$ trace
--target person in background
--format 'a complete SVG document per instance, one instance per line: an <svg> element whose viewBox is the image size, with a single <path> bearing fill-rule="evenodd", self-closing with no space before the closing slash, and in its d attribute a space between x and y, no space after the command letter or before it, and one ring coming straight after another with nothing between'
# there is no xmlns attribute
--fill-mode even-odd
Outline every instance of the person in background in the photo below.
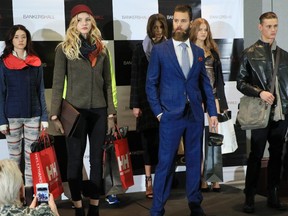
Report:
<svg viewBox="0 0 288 216"><path fill-rule="evenodd" d="M32 47L31 35L24 25L14 25L9 31L5 40L5 47L0 62L0 132L6 136L8 147L9 157L17 162L20 168L22 156L22 145L24 145L24 153L25 169L24 173L25 177L25 186L33 186L32 173L30 160L31 144L37 140L39 136L39 131L48 127L48 117L46 107L44 92L43 69L41 65L41 61Z"/></svg>
<svg viewBox="0 0 288 216"><path fill-rule="evenodd" d="M1 190L0 197L0 215L3 216L17 215L34 216L40 215L51 216L59 216L56 204L55 205L54 199L52 194L50 194L48 204L43 203L37 206L37 197L34 198L30 206L23 206L24 196L24 187L22 175L17 163L13 160L9 159L0 160L0 192Z"/></svg>
<svg viewBox="0 0 288 216"><path fill-rule="evenodd" d="M243 211L247 213L255 212L254 199L259 178L261 167L261 162L267 141L269 142L269 158L267 176L267 187L268 191L267 198L267 206L279 210L286 210L286 205L280 202L279 197L279 188L282 163L282 154L288 123L288 97L287 93L288 83L288 53L276 45L276 37L278 29L278 16L273 12L265 12L259 18L259 23L258 28L261 34L259 39L252 45L244 50L242 54L240 69L237 76L237 89L245 95L253 97L259 97L268 104L272 105L270 117L267 128L251 130L251 148L247 163L247 167L244 194L245 192L245 201ZM279 68L276 75L275 88L274 94L270 93L272 76L275 65L275 56L280 54Z"/></svg>
<svg viewBox="0 0 288 216"><path fill-rule="evenodd" d="M198 18L193 21L191 28L190 39L193 43L198 46L204 50L205 60L205 65L208 77L209 77L211 86L212 86L213 92L218 113L222 113L228 111L228 106L226 98L224 89L224 85L225 85L222 71L222 67L219 55L218 47L216 43L213 39L209 23L204 18ZM203 170L204 158L202 161L202 175L201 188L202 192L209 192L209 187L203 176ZM220 192L221 190L219 182L212 182L211 187L212 191L216 192ZM209 130L212 131L211 117L207 114L209 125ZM218 132L218 126L215 131Z"/></svg>
<svg viewBox="0 0 288 216"><path fill-rule="evenodd" d="M145 167L145 175L146 197L151 199L153 198L152 179L151 172L152 174L152 165L156 165L158 160L157 157L159 145L159 121L154 115L147 100L147 96L145 91L147 71L151 53L153 46L167 40L168 32L168 28L166 18L161 14L154 14L149 17L147 25L147 35L141 44L138 43L134 51L132 59L131 80L130 107L133 111L133 114L136 118L136 130L140 132L140 137L144 152L143 156Z"/></svg>
<svg viewBox="0 0 288 216"><path fill-rule="evenodd" d="M192 20L192 8L188 5L177 5L174 11L173 18L173 27L172 38L153 47L150 58L146 83L146 92L149 104L154 114L159 119L159 136L160 140L159 147L158 162L155 173L153 192L153 203L150 212L151 216L162 216L165 212L164 206L170 194L174 170L175 158L182 135L183 136L185 148L186 174L186 192L190 210L192 216L204 216L205 214L201 206L202 199L203 199L200 188L201 176L202 141L204 125L204 112L202 106L203 101L206 104L208 112L211 118L212 127L216 127L218 123L215 100L209 78L206 72L204 51L190 42L189 36Z"/></svg>
<svg viewBox="0 0 288 216"><path fill-rule="evenodd" d="M71 11L71 20L67 31L65 40L57 46L56 50L52 94L51 119L57 129L64 133L63 127L59 118L61 111L61 105L64 86L65 76L67 76L67 85L66 100L80 112L80 117L75 130L74 134L66 139L68 156L67 167L67 179L68 181L76 216L81 216L85 215L85 210L82 201L81 189L82 187L82 176L83 158L86 146L86 138L88 134L90 149L89 155L90 159L90 195L88 216L95 216L99 215L99 200L102 187L102 160L103 152L102 147L104 143L105 134L110 132L115 126L114 115L116 112L113 102L112 91L112 86L110 67L109 52L102 42L101 32L97 27L92 11L87 5L80 4L73 7Z"/></svg>
<svg viewBox="0 0 288 216"><path fill-rule="evenodd" d="M115 74L115 70L113 69L111 55L109 55L110 57L110 69L111 73L112 87L112 91L113 103L116 110L117 113L118 104L117 93L117 88ZM117 196L116 194L106 195L105 200L109 203L107 204L112 205L120 203L120 201ZM114 117L114 122L117 123L117 118L115 114ZM111 131L113 135L114 132L115 131ZM112 181L113 183L113 179L112 177Z"/></svg>

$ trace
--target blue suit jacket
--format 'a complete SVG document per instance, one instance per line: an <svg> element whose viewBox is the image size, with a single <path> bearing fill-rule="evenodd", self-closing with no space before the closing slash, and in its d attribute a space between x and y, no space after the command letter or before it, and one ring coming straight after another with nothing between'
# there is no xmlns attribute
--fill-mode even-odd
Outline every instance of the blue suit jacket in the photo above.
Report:
<svg viewBox="0 0 288 216"><path fill-rule="evenodd" d="M146 83L146 91L148 100L152 110L156 117L159 114L167 115L165 119L171 120L183 117L186 102L188 96L195 121L204 121L204 114L202 105L203 101L207 106L207 110L210 116L217 116L217 112L215 104L215 98L213 94L211 85L205 69L205 59L203 50L190 42L193 55L193 64L188 75L187 79L186 79L178 62L172 39L166 41L153 47L150 59Z"/></svg>

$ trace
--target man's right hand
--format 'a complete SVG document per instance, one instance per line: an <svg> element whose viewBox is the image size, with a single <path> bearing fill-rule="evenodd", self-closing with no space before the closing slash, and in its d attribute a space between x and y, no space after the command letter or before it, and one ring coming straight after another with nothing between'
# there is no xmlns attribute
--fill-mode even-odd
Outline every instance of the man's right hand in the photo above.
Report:
<svg viewBox="0 0 288 216"><path fill-rule="evenodd" d="M272 105L275 99L274 95L267 91L261 91L260 96L260 98L266 102L270 105Z"/></svg>

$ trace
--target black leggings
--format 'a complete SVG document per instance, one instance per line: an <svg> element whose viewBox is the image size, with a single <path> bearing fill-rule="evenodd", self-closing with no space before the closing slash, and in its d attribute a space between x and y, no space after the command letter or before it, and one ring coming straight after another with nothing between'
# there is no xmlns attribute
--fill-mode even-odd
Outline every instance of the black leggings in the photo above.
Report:
<svg viewBox="0 0 288 216"><path fill-rule="evenodd" d="M147 129L143 131L141 131L141 139L142 145L144 152L143 156L145 165L156 165L158 162L158 158L159 140L159 129L157 128L153 128L151 129Z"/></svg>
<svg viewBox="0 0 288 216"><path fill-rule="evenodd" d="M102 146L104 143L107 121L107 112L106 108L98 108L96 109L84 110L80 109L80 118L74 133L72 137L68 137L66 141L67 145L68 162L67 163L67 177L72 198L73 201L78 201L82 198L81 194L82 188L82 177L83 159L86 147L86 138L88 134L90 146L89 157L90 165L90 199L99 199L100 194L102 185L102 154L103 156Z"/></svg>

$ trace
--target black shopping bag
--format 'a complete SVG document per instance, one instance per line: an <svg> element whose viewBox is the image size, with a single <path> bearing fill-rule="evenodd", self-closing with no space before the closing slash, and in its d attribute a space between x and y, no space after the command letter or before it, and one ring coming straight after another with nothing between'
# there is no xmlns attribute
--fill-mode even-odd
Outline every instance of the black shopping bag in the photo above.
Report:
<svg viewBox="0 0 288 216"><path fill-rule="evenodd" d="M205 150L204 173L204 177L205 181L210 182L222 182L223 180L223 169L222 154L221 145L222 145L220 140L222 139L223 142L223 136L221 136L221 134L212 133L210 132L206 138L205 141Z"/></svg>
<svg viewBox="0 0 288 216"><path fill-rule="evenodd" d="M122 194L126 192L126 189L123 188L120 176L117 159L115 153L114 143L115 137L112 135L107 135L106 138L105 143L103 147L104 152L103 153L103 182L105 191L104 192L106 196L109 195L113 194L117 195L118 194Z"/></svg>

